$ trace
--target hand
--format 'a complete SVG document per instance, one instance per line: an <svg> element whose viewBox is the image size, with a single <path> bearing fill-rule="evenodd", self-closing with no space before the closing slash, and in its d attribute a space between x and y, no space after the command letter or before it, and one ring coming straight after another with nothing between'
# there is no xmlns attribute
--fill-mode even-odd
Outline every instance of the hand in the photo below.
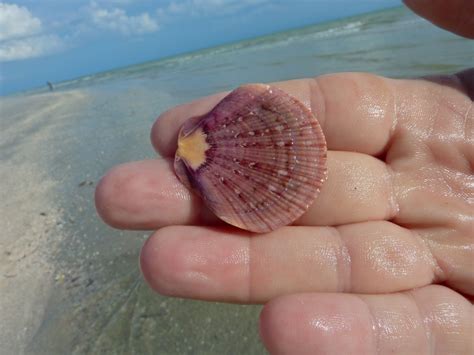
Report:
<svg viewBox="0 0 474 355"><path fill-rule="evenodd" d="M411 80L393 80L366 74L336 74L275 84L311 107L321 123L327 139L329 176L316 202L296 224L264 235L254 235L225 226L208 226L218 223L203 207L200 200L188 192L177 180L171 167L179 126L189 117L205 113L225 95L221 94L178 107L162 115L153 127L152 142L164 159L128 163L115 168L101 182L97 191L97 207L104 220L115 227L130 229L159 229L146 243L142 250L141 265L146 279L155 290L166 295L231 302L264 303L273 299L263 310L261 328L263 340L271 351L279 352L316 349L333 353L346 353L352 349L357 353L398 351L420 353L434 349L439 353L467 351L472 330L472 305L460 294L474 295L473 250L473 216L474 112L469 95L473 96L474 74L473 70L451 77Z"/></svg>
<svg viewBox="0 0 474 355"><path fill-rule="evenodd" d="M260 330L264 343L272 353L437 353L472 353L473 309L470 300L474 294L473 244L474 232L474 184L473 177L474 155L474 69L453 76L408 80L393 80L366 74L336 74L275 84L308 105L321 123L328 143L328 179L314 205L296 224L264 235L255 235L222 225L176 179L172 167L178 129L185 119L208 111L226 94L220 94L172 109L158 119L152 130L152 143L163 159L130 163L116 167L106 175L98 186L96 197L98 211L107 223L118 228L135 229L159 229L144 245L141 257L142 272L153 289L166 295L218 301L248 303L267 303L262 312Z"/></svg>

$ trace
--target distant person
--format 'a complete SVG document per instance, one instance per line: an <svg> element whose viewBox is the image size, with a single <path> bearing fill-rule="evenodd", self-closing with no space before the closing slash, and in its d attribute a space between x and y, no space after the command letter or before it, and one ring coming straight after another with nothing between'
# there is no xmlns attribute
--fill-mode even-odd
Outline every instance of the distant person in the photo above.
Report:
<svg viewBox="0 0 474 355"><path fill-rule="evenodd" d="M141 253L141 269L151 288L165 295L212 301L265 304L260 319L260 335L271 354L473 354L474 244L474 106L474 68L451 75L405 80L389 79L365 73L343 73L279 83L279 87L310 105L321 123L327 139L329 177L322 189L317 208L303 216L297 226L289 226L264 235L253 235L228 227L212 226L214 220L177 180L171 167L179 126L187 119L207 112L225 95L219 94L171 109L158 119L152 131L152 144L166 158L125 164L115 168L102 179L96 190L96 204L99 213L108 224L122 229L159 229L146 241ZM413 10L439 26L474 39L474 0L452 1L406 0Z"/></svg>
<svg viewBox="0 0 474 355"><path fill-rule="evenodd" d="M47 85L50 91L54 91L54 87L52 83L48 81L47 80Z"/></svg>

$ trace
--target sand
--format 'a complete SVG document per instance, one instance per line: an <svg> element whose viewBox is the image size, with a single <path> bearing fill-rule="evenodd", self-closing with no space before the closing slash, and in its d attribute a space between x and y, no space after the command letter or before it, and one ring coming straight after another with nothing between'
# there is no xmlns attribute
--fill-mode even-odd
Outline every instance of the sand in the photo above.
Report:
<svg viewBox="0 0 474 355"><path fill-rule="evenodd" d="M52 118L61 105L68 105L69 101L79 99L73 95L64 96L48 94L35 97L27 104L23 98L11 98L2 100L1 104L2 122L0 178L0 200L2 201L0 219L2 230L0 237L0 312L2 319L0 326L0 344L2 344L2 353L9 354L23 353L26 346L36 332L45 312L45 307L50 294L56 271L51 261L63 236L63 211L55 203L53 191L58 182L46 174L41 164L45 160L41 153L53 133L54 120L45 124L46 119ZM29 109L20 111L16 110L21 103L29 105Z"/></svg>
<svg viewBox="0 0 474 355"><path fill-rule="evenodd" d="M116 164L131 160L156 157L149 143L149 130L156 114L164 109L163 102L170 101L170 96L137 88L107 91L76 90L0 99L2 122L0 180L1 213L0 222L3 227L0 236L0 334L1 354L43 354L123 352L139 354L158 351L162 353L193 353L198 352L227 353L232 350L248 353L258 353L262 350L256 329L259 307L216 304L163 297L152 292L144 282L138 267L138 257L141 246L151 232L127 232L115 230L105 225L97 216L94 205L94 189L102 174Z"/></svg>

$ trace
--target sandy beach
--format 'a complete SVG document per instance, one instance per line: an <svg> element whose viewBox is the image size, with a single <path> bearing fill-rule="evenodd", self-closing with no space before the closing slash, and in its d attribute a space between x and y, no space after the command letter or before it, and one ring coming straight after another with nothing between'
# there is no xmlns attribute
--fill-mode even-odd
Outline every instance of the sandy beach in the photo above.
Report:
<svg viewBox="0 0 474 355"><path fill-rule="evenodd" d="M63 237L64 212L55 200L54 191L59 182L52 179L46 171L43 165L46 159L43 148L54 136L54 126L60 123L68 107L81 99L81 95L72 92L67 94L46 94L38 95L27 102L24 98L11 98L2 100L2 115L11 115L9 124L2 119L2 163L0 169L0 194L3 208L0 217L0 222L3 227L0 243L0 287L2 291L0 310L3 320L0 325L0 342L5 353L10 354L24 352L26 343L31 339L41 323L57 272L51 262ZM29 107L26 112L14 114L19 104L25 104Z"/></svg>

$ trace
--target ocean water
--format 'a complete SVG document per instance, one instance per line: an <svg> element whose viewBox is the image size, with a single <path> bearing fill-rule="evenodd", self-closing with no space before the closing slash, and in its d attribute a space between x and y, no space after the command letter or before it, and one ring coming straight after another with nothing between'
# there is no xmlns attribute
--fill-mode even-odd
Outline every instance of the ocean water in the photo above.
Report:
<svg viewBox="0 0 474 355"><path fill-rule="evenodd" d="M258 316L261 306L239 306L168 298L152 293L142 280L138 266L139 249L149 233L117 231L104 225L96 215L93 197L95 185L105 171L119 163L157 157L149 142L149 130L155 118L163 111L175 105L219 91L231 89L245 82L265 82L306 77L341 71L365 71L393 77L406 77L456 72L474 64L474 43L439 29L401 7L286 32L84 77L56 84L54 93L42 88L0 99L0 192L1 206L0 223L4 226L0 241L0 313L5 321L0 324L0 343L6 353L82 353L241 354L257 354L265 352L258 339Z"/></svg>

